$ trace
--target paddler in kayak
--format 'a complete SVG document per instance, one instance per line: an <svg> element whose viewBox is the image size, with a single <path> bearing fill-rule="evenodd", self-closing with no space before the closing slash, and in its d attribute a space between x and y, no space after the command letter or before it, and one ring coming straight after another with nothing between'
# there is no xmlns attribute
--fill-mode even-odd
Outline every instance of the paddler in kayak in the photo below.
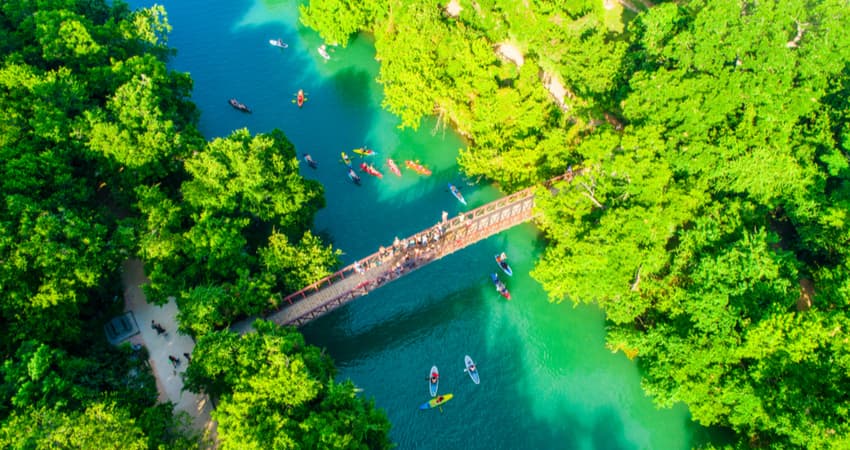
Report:
<svg viewBox="0 0 850 450"><path fill-rule="evenodd" d="M304 160L311 168L315 169L317 168L317 164L308 153L303 153Z"/></svg>
<svg viewBox="0 0 850 450"><path fill-rule="evenodd" d="M359 185L361 181L360 177L355 173L353 169L349 168L348 171L348 175L349 177L354 183Z"/></svg>
<svg viewBox="0 0 850 450"><path fill-rule="evenodd" d="M306 100L305 94L303 90L299 89L296 95L296 99L295 101L298 107L301 108Z"/></svg>
<svg viewBox="0 0 850 450"><path fill-rule="evenodd" d="M343 162L347 167L351 168L351 161L347 154L345 152L341 152L341 158Z"/></svg>
<svg viewBox="0 0 850 450"><path fill-rule="evenodd" d="M395 163L393 159L389 158L387 160L387 164L392 172L393 173L398 176L401 177L402 175L400 170L396 163Z"/></svg>

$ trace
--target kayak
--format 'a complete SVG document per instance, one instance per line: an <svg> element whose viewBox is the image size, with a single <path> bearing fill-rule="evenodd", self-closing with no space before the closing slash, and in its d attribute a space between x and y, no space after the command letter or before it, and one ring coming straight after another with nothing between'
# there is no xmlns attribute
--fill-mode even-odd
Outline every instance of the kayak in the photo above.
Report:
<svg viewBox="0 0 850 450"><path fill-rule="evenodd" d="M428 380L429 380L429 387L430 393L432 397L436 397L438 388L439 380L439 374L437 366L432 366ZM436 382L432 382L432 378L436 377Z"/></svg>
<svg viewBox="0 0 850 450"><path fill-rule="evenodd" d="M341 152L341 157L344 164L350 168L351 168L351 161L347 154L345 152Z"/></svg>
<svg viewBox="0 0 850 450"><path fill-rule="evenodd" d="M469 355L465 355L464 362L466 367L466 371L470 376L475 384L479 384L480 382L478 371L473 361Z"/></svg>
<svg viewBox="0 0 850 450"><path fill-rule="evenodd" d="M317 48L317 52L326 60L330 60L330 55L328 54L326 48L326 44L325 46L324 44Z"/></svg>
<svg viewBox="0 0 850 450"><path fill-rule="evenodd" d="M507 258L504 252L501 254L495 256L495 259L500 268L509 276L512 276L512 270L507 262Z"/></svg>
<svg viewBox="0 0 850 450"><path fill-rule="evenodd" d="M416 172L425 176L429 176L433 173L428 168L418 163L411 160L406 160L405 163L407 167Z"/></svg>
<svg viewBox="0 0 850 450"><path fill-rule="evenodd" d="M368 165L364 162L360 164L360 166L361 170L367 173L380 179L383 177L383 174L376 169L371 165Z"/></svg>
<svg viewBox="0 0 850 450"><path fill-rule="evenodd" d="M316 169L317 168L317 164L308 153L304 153L303 156L304 161L308 164L308 166L312 168L312 169Z"/></svg>
<svg viewBox="0 0 850 450"><path fill-rule="evenodd" d="M303 105L306 100L305 94L304 93L300 88L296 95L296 103L299 108L303 106Z"/></svg>
<svg viewBox="0 0 850 450"><path fill-rule="evenodd" d="M502 295L505 299L510 300L512 296L502 281L498 277L497 273L491 273L491 279L500 295Z"/></svg>
<svg viewBox="0 0 850 450"><path fill-rule="evenodd" d="M418 408L421 410L425 410L437 407L442 405L442 404L447 402L453 398L453 394L449 393L450 394L445 394L435 398L423 404Z"/></svg>
<svg viewBox="0 0 850 450"><path fill-rule="evenodd" d="M354 149L353 152L358 154L362 156L370 156L376 154L374 150L363 147L363 148Z"/></svg>
<svg viewBox="0 0 850 450"><path fill-rule="evenodd" d="M457 187L456 187L450 183L448 183L448 185L449 189L454 197L464 205L467 205L467 203L463 196L460 192Z"/></svg>
<svg viewBox="0 0 850 450"><path fill-rule="evenodd" d="M349 168L348 171L348 175L352 182L359 185L361 181L361 178L355 173L353 169Z"/></svg>
<svg viewBox="0 0 850 450"><path fill-rule="evenodd" d="M269 40L270 45L280 48L287 48L288 46L287 44L282 41L282 39L271 39L273 40Z"/></svg>
<svg viewBox="0 0 850 450"><path fill-rule="evenodd" d="M402 176L401 172L399 168L394 161L390 158L387 159L387 164L389 167L391 172L400 177Z"/></svg>
<svg viewBox="0 0 850 450"><path fill-rule="evenodd" d="M247 113L251 113L251 110L244 104L240 102L236 99L232 98L228 100L228 102L232 107L240 111Z"/></svg>

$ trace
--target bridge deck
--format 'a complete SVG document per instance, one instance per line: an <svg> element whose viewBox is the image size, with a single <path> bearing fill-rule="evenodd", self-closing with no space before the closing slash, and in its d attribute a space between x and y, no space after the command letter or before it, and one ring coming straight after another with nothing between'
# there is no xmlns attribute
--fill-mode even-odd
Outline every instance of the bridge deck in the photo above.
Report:
<svg viewBox="0 0 850 450"><path fill-rule="evenodd" d="M533 189L529 188L457 216L385 247L381 247L379 251L346 267L339 271L283 299L278 310L264 316L265 320L270 320L280 325L302 325L352 300L362 296L416 269L495 234L531 219L533 215L534 198ZM243 333L251 330L251 325L257 316L232 325L231 330ZM552 179L550 183L564 178L571 179L571 174Z"/></svg>

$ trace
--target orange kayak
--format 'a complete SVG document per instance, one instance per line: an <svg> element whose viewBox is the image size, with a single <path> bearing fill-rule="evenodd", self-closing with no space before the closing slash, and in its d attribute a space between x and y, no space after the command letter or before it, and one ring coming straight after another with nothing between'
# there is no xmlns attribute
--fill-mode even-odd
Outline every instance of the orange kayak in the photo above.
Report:
<svg viewBox="0 0 850 450"><path fill-rule="evenodd" d="M428 168L418 163L411 160L406 160L405 163L407 167L416 172L425 176L429 176L433 173Z"/></svg>

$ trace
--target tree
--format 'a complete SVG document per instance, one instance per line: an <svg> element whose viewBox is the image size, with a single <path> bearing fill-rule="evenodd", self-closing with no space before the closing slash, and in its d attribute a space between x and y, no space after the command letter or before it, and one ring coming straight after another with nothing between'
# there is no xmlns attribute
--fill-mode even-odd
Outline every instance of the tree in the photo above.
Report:
<svg viewBox="0 0 850 450"><path fill-rule="evenodd" d="M24 410L23 414L15 414L0 427L0 444L5 448L23 449L74 448L97 448L106 447L143 450L149 447L142 431L126 411L109 402L90 405L83 413L73 413L69 414L49 409L29 407Z"/></svg>
<svg viewBox="0 0 850 450"><path fill-rule="evenodd" d="M208 333L201 338L193 354L193 361L186 373L186 387L194 392L205 392L220 399L214 417L218 422L218 434L222 448L297 448L301 446L313 448L389 448L388 432L389 424L384 414L374 408L374 404L355 395L353 385L349 382L338 384L333 381L334 368L332 361L317 348L305 345L303 337L293 329L277 327L274 323L259 320L254 323L255 332L240 336L226 331Z"/></svg>
<svg viewBox="0 0 850 450"><path fill-rule="evenodd" d="M848 137L850 34L846 31L849 11L838 1L795 0L779 3L740 3L711 0L663 3L636 14L625 34L608 27L600 2L535 2L482 0L449 19L435 5L418 2L388 2L390 14L356 19L374 34L388 109L401 117L403 126L416 126L423 115L433 114L453 125L469 140L458 159L468 174L488 176L510 191L563 172L569 163L578 168L574 180L539 189L535 202L543 215L539 223L551 242L533 273L554 299L599 303L610 321L608 346L639 358L645 374L644 388L664 406L683 400L700 423L728 426L739 432L739 445L787 447L835 447L847 444L850 428L839 418L847 414L847 345L837 337L846 324L850 275L848 259ZM492 49L508 42L523 55L512 62L493 60ZM540 79L563 80L556 107L540 85ZM334 2L312 1L316 11ZM429 29L425 39L414 30ZM315 22L321 33L329 24Z"/></svg>

